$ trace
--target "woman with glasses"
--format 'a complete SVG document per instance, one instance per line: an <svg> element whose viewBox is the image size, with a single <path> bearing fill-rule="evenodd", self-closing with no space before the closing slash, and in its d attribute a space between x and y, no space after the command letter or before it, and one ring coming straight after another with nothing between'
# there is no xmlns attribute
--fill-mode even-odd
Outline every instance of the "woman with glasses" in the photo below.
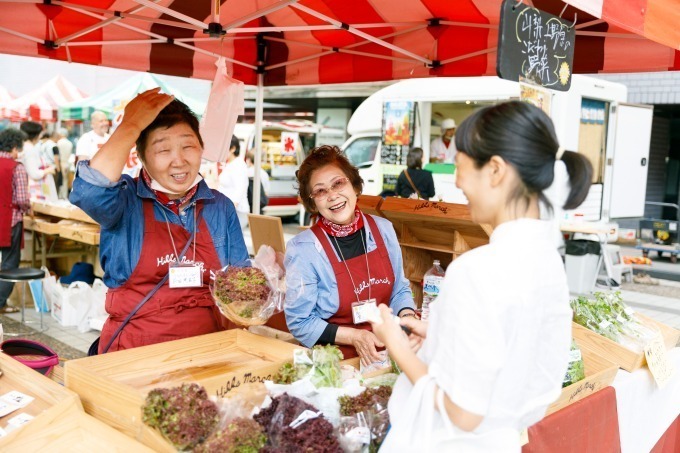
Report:
<svg viewBox="0 0 680 453"><path fill-rule="evenodd" d="M357 197L362 192L363 181L358 172L336 146L322 146L312 150L298 170L299 195L306 209L317 216L318 220L312 228L299 234L288 243L285 260L287 290L285 309L286 321L290 331L306 348L319 344L334 344L339 346L345 358L360 357L363 365L381 360L378 350L384 346L372 332L371 327L364 317L367 308L373 305L385 304L401 317L415 316L414 305L408 282L404 275L401 252L392 224L385 219L363 214L357 206Z"/></svg>

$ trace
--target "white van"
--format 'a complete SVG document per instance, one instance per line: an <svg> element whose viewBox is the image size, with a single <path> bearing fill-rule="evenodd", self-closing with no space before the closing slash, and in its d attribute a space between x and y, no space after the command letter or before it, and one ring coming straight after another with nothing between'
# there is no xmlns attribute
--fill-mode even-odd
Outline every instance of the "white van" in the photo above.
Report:
<svg viewBox="0 0 680 453"><path fill-rule="evenodd" d="M592 77L574 75L569 92L553 92L550 111L560 143L565 149L578 151L588 155L595 169L593 185L588 197L578 211L587 220L643 216L651 132L652 106L627 104L627 89L624 85ZM358 167L364 182L364 194L377 195L383 191L383 167L380 158L382 120L384 103L392 101L415 101L415 129L412 146L422 148L424 152L423 166L432 171L435 184L435 198L454 203L467 203L463 194L455 186L455 164L428 165L431 141L440 135L439 125L444 118L453 118L457 125L478 107L520 98L520 84L495 77L446 78L411 79L399 82L378 91L365 100L353 114L347 128L350 135L343 148L351 162Z"/></svg>

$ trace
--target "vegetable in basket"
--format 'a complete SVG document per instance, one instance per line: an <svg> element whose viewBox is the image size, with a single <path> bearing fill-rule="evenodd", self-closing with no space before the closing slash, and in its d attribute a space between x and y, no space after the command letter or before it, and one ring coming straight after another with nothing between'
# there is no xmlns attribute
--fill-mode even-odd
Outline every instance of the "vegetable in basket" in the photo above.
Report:
<svg viewBox="0 0 680 453"><path fill-rule="evenodd" d="M222 313L233 322L243 325L249 325L264 324L273 313L273 307L270 301L272 290L266 276L263 271L255 267L244 267L230 266L223 270L216 271L212 288L213 296Z"/></svg>
<svg viewBox="0 0 680 453"><path fill-rule="evenodd" d="M583 360L581 351L577 344L572 340L570 352L570 359L567 371L564 378L562 386L563 388L568 386L585 378L585 373Z"/></svg>
<svg viewBox="0 0 680 453"><path fill-rule="evenodd" d="M151 390L147 396L142 412L143 422L152 427L159 429L163 436L179 450L190 449L206 439L213 432L220 420L217 405L209 399L205 389L197 384L193 383L171 388L162 388Z"/></svg>
<svg viewBox="0 0 680 453"><path fill-rule="evenodd" d="M237 418L233 420L223 429L215 431L205 442L199 445L194 449L194 453L256 453L260 452L267 442L267 438L261 425L252 419L246 418Z"/></svg>

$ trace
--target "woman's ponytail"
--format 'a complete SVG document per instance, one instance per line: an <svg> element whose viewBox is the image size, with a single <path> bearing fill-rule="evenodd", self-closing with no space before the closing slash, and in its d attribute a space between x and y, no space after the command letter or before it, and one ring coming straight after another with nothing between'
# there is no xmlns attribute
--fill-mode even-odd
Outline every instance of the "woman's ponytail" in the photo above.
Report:
<svg viewBox="0 0 680 453"><path fill-rule="evenodd" d="M593 168L589 160L584 155L570 151L564 151L561 158L565 165L568 173L571 188L563 209L575 209L584 201L588 194L592 182Z"/></svg>

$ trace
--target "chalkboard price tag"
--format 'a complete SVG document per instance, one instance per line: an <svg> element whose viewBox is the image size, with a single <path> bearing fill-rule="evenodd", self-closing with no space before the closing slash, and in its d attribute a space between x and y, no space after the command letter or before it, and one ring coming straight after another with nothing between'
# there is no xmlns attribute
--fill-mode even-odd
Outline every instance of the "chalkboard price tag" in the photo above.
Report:
<svg viewBox="0 0 680 453"><path fill-rule="evenodd" d="M499 77L517 82L521 76L539 85L558 91L568 91L571 83L575 40L575 31L571 22L522 3L518 5L516 0L504 0L501 7L497 61L497 72Z"/></svg>

